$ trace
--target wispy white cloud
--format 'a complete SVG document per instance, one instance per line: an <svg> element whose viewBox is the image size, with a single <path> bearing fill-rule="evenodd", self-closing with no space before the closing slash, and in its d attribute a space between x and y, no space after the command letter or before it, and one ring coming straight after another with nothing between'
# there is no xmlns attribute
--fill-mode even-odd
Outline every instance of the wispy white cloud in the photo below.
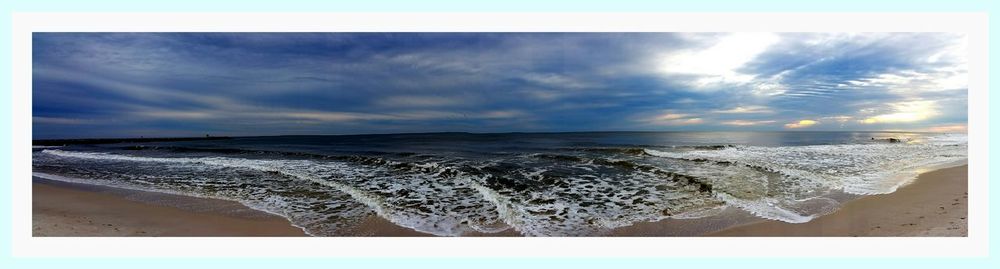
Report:
<svg viewBox="0 0 1000 269"><path fill-rule="evenodd" d="M214 96L209 93L192 93L180 90L147 85L109 78L98 75L90 74L84 71L75 71L35 66L33 70L33 77L47 80L81 84L98 88L102 91L106 91L143 101L155 103L176 104L180 102L198 104L211 107L237 107L242 106L229 97Z"/></svg>
<svg viewBox="0 0 1000 269"><path fill-rule="evenodd" d="M391 96L379 99L376 102L377 105L385 107L443 107L463 105L470 105L474 104L468 99L455 96L446 97L442 96L410 95L402 95L400 96Z"/></svg>
<svg viewBox="0 0 1000 269"><path fill-rule="evenodd" d="M568 89L575 89L594 88L600 86L600 85L564 75L549 73L529 73L522 76L522 78L530 82L550 87Z"/></svg>
<svg viewBox="0 0 1000 269"><path fill-rule="evenodd" d="M953 68L940 68L927 71L905 70L879 74L869 77L847 81L848 85L860 87L880 88L884 88L897 93L905 95L911 95L931 91L960 90L968 88L968 75L966 70Z"/></svg>
<svg viewBox="0 0 1000 269"><path fill-rule="evenodd" d="M854 118L851 116L840 115L836 116L832 116L824 117L821 119L835 121L840 123L844 123L849 121Z"/></svg>
<svg viewBox="0 0 1000 269"><path fill-rule="evenodd" d="M358 132L389 130L431 130L437 126L461 126L457 130L482 131L501 125L504 131L523 129L537 131L624 129L682 129L701 130L754 128L809 128L813 130L894 128L916 130L959 124L966 119L968 77L966 37L959 33L510 33L290 34L216 33L164 34L68 34L48 33L33 35L36 54L33 73L37 122L49 125L116 122L131 129L170 127L198 129L217 126L255 132L247 123L252 122L291 132Z"/></svg>
<svg viewBox="0 0 1000 269"><path fill-rule="evenodd" d="M495 110L460 112L437 110L412 110L396 111L388 113L377 113L334 111L306 110L290 109L276 110L272 109L267 111L249 109L242 111L216 110L166 110L158 108L154 108L147 110L139 110L130 117L161 119L208 120L223 120L227 119L238 121L276 120L333 122L389 121L411 121L461 119L507 119L531 116L523 111L515 110Z"/></svg>
<svg viewBox="0 0 1000 269"><path fill-rule="evenodd" d="M95 123L93 120L89 119L70 118L54 117L45 117L35 116L31 119L33 123L42 124L51 124L72 125L91 124Z"/></svg>
<svg viewBox="0 0 1000 269"><path fill-rule="evenodd" d="M756 114L775 113L770 107L755 105L750 106L739 106L727 109L713 111L714 113L729 114Z"/></svg>

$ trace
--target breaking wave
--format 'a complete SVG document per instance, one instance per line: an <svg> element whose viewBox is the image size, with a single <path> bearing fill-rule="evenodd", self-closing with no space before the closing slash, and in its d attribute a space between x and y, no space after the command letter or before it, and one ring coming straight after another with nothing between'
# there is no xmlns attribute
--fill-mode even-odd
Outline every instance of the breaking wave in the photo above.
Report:
<svg viewBox="0 0 1000 269"><path fill-rule="evenodd" d="M967 140L962 136L933 136L914 143L866 143L770 147L726 144L698 146L556 148L523 153L492 153L487 157L409 152L354 151L329 154L226 148L124 146L106 152L68 148L45 148L33 153L33 169L52 178L76 178L86 183L235 200L254 208L284 216L312 235L350 235L366 217L375 214L398 225L434 235L457 236L473 232L495 233L511 229L530 236L580 236L604 234L618 227L670 218L699 218L716 214L731 206L760 217L794 223L806 222L836 210L842 202L834 194L870 195L893 192L927 168L952 164L967 159Z"/></svg>

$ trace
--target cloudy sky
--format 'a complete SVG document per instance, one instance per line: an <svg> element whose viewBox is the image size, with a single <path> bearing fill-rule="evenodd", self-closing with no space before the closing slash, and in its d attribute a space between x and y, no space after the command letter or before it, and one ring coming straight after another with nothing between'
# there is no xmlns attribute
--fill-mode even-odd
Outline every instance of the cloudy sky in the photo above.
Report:
<svg viewBox="0 0 1000 269"><path fill-rule="evenodd" d="M948 33L150 33L34 33L33 42L33 131L36 138L234 135L333 134L454 131L489 132L611 131L615 130L678 131L727 130L766 131L795 130L822 131L889 130L964 132L967 120L967 81L966 36Z"/></svg>

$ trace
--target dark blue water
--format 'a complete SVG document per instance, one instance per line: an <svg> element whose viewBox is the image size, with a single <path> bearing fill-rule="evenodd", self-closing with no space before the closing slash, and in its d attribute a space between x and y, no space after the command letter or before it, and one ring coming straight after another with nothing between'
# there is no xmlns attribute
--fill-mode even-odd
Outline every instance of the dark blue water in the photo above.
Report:
<svg viewBox="0 0 1000 269"><path fill-rule="evenodd" d="M831 198L833 193L870 194L891 192L922 168L961 161L967 156L966 136L915 133L812 132L607 132L599 133L520 133L486 134L454 133L326 136L251 137L216 140L67 146L35 150L33 164L35 174L61 180L235 200L288 218L313 235L350 235L363 219L376 215L405 227L437 235L461 235L471 232L494 233L512 229L524 235L553 236L602 235L617 227L669 218L698 218L715 215L732 206L761 217L791 222L804 222L837 209L842 201Z"/></svg>
<svg viewBox="0 0 1000 269"><path fill-rule="evenodd" d="M145 143L150 145L258 149L263 150L315 150L319 152L339 151L348 152L380 151L387 152L419 152L423 151L440 152L496 152L548 150L564 148L591 147L655 147L709 145L789 146L843 144L870 142L872 138L884 139L889 138L918 139L928 135L919 133L871 132L591 132L587 133L502 133L496 134L450 133L389 134L326 136L281 136L236 138L229 140L188 141L152 144Z"/></svg>

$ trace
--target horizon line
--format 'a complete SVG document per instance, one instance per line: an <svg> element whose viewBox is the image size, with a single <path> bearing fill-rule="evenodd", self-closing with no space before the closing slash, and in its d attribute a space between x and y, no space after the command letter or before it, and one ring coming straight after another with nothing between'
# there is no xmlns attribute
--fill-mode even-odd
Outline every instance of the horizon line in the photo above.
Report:
<svg viewBox="0 0 1000 269"><path fill-rule="evenodd" d="M852 132L865 133L912 133L935 134L968 134L960 132L933 132L929 131L877 130L832 131L828 130L776 130L766 131L762 130L752 131L731 131L719 130L697 131L625 131L618 130L614 131L568 131L534 132L515 131L507 132L479 132L457 131L427 132L372 133L340 134L290 134L268 135L228 135L212 136L210 133L205 136L162 136L148 137L144 136L132 137L89 137L67 138L47 138L37 139L33 138L32 141L84 140L147 139L200 139L223 138L246 138L269 137L292 137L315 136L355 136L378 135L416 135L439 134L472 134L476 135L497 134L563 134L586 133L708 133L729 132L734 133L745 132L768 133L848 133Z"/></svg>

